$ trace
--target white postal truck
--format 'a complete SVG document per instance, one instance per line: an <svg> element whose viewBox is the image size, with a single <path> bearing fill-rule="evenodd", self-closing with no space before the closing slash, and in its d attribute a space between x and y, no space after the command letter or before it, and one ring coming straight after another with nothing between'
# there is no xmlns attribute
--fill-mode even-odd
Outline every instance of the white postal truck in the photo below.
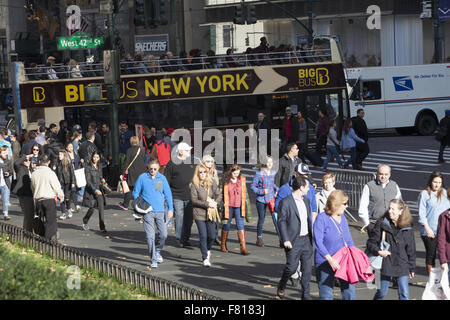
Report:
<svg viewBox="0 0 450 320"><path fill-rule="evenodd" d="M353 68L346 69L351 116L356 116L357 110L361 108L365 111L365 120L369 129L395 128L399 134L410 134L416 131L421 135L430 135L434 133L440 120L444 117L446 109L450 109L450 64L429 64L427 65L397 66L391 67L375 67Z"/></svg>

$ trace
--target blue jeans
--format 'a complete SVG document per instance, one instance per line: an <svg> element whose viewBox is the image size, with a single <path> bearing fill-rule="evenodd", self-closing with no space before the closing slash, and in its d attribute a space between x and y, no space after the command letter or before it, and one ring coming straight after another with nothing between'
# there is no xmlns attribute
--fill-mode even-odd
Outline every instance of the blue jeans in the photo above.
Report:
<svg viewBox="0 0 450 320"><path fill-rule="evenodd" d="M399 300L409 300L409 277L407 274L406 276L402 276L397 278L398 286L398 292ZM378 289L373 299L374 300L383 300L388 291L389 285L391 282L391 277L383 275L381 275L381 278L380 289Z"/></svg>
<svg viewBox="0 0 450 320"><path fill-rule="evenodd" d="M265 216L267 204L261 203L263 202L256 201L256 207L258 212L257 233L257 237L262 237L264 221L265 221ZM274 224L278 237L280 238L277 221L277 213L273 211L272 216L272 220Z"/></svg>
<svg viewBox="0 0 450 320"><path fill-rule="evenodd" d="M216 236L216 223L212 221L205 221L195 220L195 222L197 226L199 232L200 248L202 256L202 261L206 259L207 257L207 253L212 247L214 243Z"/></svg>
<svg viewBox="0 0 450 320"><path fill-rule="evenodd" d="M163 248L167 237L167 228L164 219L164 212L153 212L153 211L144 215L143 219L144 225L144 229L146 233L146 236L151 262L156 262L157 258L156 252L160 252ZM159 233L158 239L156 241L156 236L155 223Z"/></svg>
<svg viewBox="0 0 450 320"><path fill-rule="evenodd" d="M318 284L319 290L320 300L333 300L333 290L335 277L334 276L334 272L331 267L329 263L326 261L316 267L316 276ZM355 286L344 280L338 279L340 284L341 294L342 300L356 300L355 290Z"/></svg>
<svg viewBox="0 0 450 320"><path fill-rule="evenodd" d="M229 210L229 216L227 224L226 223L223 227L223 231L229 231L231 226L231 222L233 218L233 216L235 217L237 228L237 230L244 230L244 217L241 216L241 208L239 207L231 207L230 205Z"/></svg>
<svg viewBox="0 0 450 320"><path fill-rule="evenodd" d="M85 187L81 187L77 194L77 201L82 201L84 195Z"/></svg>
<svg viewBox="0 0 450 320"><path fill-rule="evenodd" d="M175 228L176 234L176 238L181 242L179 243L184 243L188 241L191 235L191 231L193 220L192 204L191 200L187 200L173 199L174 213Z"/></svg>
<svg viewBox="0 0 450 320"><path fill-rule="evenodd" d="M1 196L2 200L2 208L3 214L8 214L8 205L10 198L10 190L7 185L5 185L0 187Z"/></svg>
<svg viewBox="0 0 450 320"><path fill-rule="evenodd" d="M352 166L352 169L356 170L356 147L354 147L349 150L350 154L350 158L345 162L344 167L348 166L351 162Z"/></svg>
<svg viewBox="0 0 450 320"><path fill-rule="evenodd" d="M324 162L323 169L326 170L327 168L327 166L332 156L337 160L339 166L342 166L342 161L340 156L337 150L337 148L336 146L328 145L326 147L327 151L327 155L325 160Z"/></svg>

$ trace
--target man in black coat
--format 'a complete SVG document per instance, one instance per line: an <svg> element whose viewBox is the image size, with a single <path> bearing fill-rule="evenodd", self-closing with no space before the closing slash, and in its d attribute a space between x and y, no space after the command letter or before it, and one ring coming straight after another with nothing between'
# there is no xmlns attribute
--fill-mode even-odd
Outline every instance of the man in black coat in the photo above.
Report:
<svg viewBox="0 0 450 320"><path fill-rule="evenodd" d="M448 110L445 110L445 117L441 119L439 126L440 126L440 130L442 130L446 133L441 141L441 142L438 159L438 163L444 163L445 161L443 157L444 150L446 146L450 146L450 109L446 109Z"/></svg>
<svg viewBox="0 0 450 320"><path fill-rule="evenodd" d="M279 165L277 173L274 181L277 186L280 187L286 183L289 182L294 172L296 165L300 164L301 160L298 156L299 148L294 142L290 142L287 147L287 153L282 156L279 161Z"/></svg>
<svg viewBox="0 0 450 320"><path fill-rule="evenodd" d="M94 142L95 140L95 135L93 132L90 132L86 133L86 138L87 140L80 145L79 150L78 152L81 160L84 164L85 165L89 163L92 159L92 154L93 156L94 152L98 152L97 146L96 146Z"/></svg>
<svg viewBox="0 0 450 320"><path fill-rule="evenodd" d="M312 219L310 202L306 195L309 190L309 182L304 176L296 176L293 180L293 193L280 201L278 216L278 225L280 232L281 241L284 245L286 256L286 263L277 290L277 294L281 299L285 299L285 290L287 282L291 276L296 272L300 260L301 263L301 273L302 271L301 286L302 289L301 296L303 300L311 300L310 291L310 283L312 271L312 257L313 253L312 238Z"/></svg>
<svg viewBox="0 0 450 320"><path fill-rule="evenodd" d="M353 128L357 136L364 140L365 143L356 142L356 149L357 153L356 160L356 165L357 169L362 170L362 163L369 153L370 152L368 143L368 139L369 139L367 126L365 120L363 119L365 113L363 109L357 109L357 116L352 118L352 122Z"/></svg>

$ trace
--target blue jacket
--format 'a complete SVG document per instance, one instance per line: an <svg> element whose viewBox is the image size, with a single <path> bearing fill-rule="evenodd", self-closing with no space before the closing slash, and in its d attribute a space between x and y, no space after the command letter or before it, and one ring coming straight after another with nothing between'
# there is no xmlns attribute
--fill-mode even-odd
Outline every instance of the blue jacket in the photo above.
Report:
<svg viewBox="0 0 450 320"><path fill-rule="evenodd" d="M365 143L365 141L357 136L353 128L350 128L348 134L345 133L345 131L342 131L342 134L340 146L341 150L349 150L354 147L356 146L356 142Z"/></svg>
<svg viewBox="0 0 450 320"><path fill-rule="evenodd" d="M275 212L278 212L278 207L281 200L292 194L292 186L293 180L291 177L291 180L287 183L283 185L279 188L277 196L275 200ZM317 212L318 209L317 206L316 198L315 193L315 189L312 184L308 181L309 183L309 190L306 196L310 201L311 208L311 212Z"/></svg>
<svg viewBox="0 0 450 320"><path fill-rule="evenodd" d="M274 180L276 172L272 171L269 175L262 171L258 171L255 176L251 185L251 188L257 197L256 196L256 201L263 203L268 203L271 199L275 198L275 194L279 188L275 185ZM264 192L264 186L268 189L268 193L266 197Z"/></svg>
<svg viewBox="0 0 450 320"><path fill-rule="evenodd" d="M132 193L133 199L136 199L139 195L152 206L154 212L165 212L164 202L168 203L167 204L168 210L173 211L173 202L172 193L168 183L164 175L163 175L158 172L153 179L148 171L139 176L136 182Z"/></svg>

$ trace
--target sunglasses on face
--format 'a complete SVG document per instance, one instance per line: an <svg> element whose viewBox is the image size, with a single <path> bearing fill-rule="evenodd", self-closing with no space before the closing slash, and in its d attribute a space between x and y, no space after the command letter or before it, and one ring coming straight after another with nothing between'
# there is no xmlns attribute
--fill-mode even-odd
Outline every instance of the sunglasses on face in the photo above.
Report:
<svg viewBox="0 0 450 320"><path fill-rule="evenodd" d="M158 171L158 168L149 168L150 171Z"/></svg>
<svg viewBox="0 0 450 320"><path fill-rule="evenodd" d="M33 151L39 151L39 149L33 149Z"/></svg>

